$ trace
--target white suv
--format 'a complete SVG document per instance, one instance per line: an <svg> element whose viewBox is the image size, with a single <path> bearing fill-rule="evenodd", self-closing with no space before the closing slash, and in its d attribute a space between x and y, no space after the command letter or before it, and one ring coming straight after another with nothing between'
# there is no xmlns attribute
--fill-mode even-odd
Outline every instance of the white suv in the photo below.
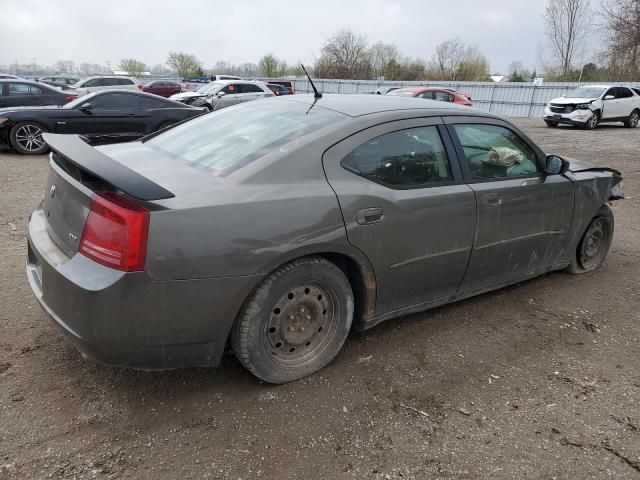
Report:
<svg viewBox="0 0 640 480"><path fill-rule="evenodd" d="M544 120L548 127L556 127L559 123L575 125L589 129L593 129L601 122L623 122L627 128L635 128L640 120L640 88L635 87L598 85L591 85L578 87L565 96L551 100L546 106L544 112Z"/></svg>
<svg viewBox="0 0 640 480"><path fill-rule="evenodd" d="M142 84L134 78L122 76L97 76L93 77L89 77L81 80L72 87L79 96L105 89L117 89L138 90L142 91Z"/></svg>

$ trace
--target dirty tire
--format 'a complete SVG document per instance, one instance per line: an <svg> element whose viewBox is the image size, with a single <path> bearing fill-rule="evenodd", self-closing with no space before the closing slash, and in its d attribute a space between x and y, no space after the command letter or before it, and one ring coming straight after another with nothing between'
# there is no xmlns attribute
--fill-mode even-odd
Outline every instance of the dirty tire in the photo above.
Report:
<svg viewBox="0 0 640 480"><path fill-rule="evenodd" d="M548 120L546 120L544 121L547 126L547 127L554 128L558 126L558 122L550 121Z"/></svg>
<svg viewBox="0 0 640 480"><path fill-rule="evenodd" d="M594 112L594 113L590 119L585 123L584 128L584 129L588 130L592 130L595 129L598 125L600 118L600 113L598 112Z"/></svg>
<svg viewBox="0 0 640 480"><path fill-rule="evenodd" d="M37 122L27 121L16 124L11 130L9 136L9 141L11 145L18 153L28 155L37 155L46 153L50 149L42 138L42 134L47 132L48 130Z"/></svg>
<svg viewBox="0 0 640 480"><path fill-rule="evenodd" d="M569 273L578 275L592 271L600 267L603 263L609 250L612 241L614 229L614 217L612 211L607 205L603 206L589 223L576 249L576 251L569 266L566 271Z"/></svg>
<svg viewBox="0 0 640 480"><path fill-rule="evenodd" d="M270 383L281 384L299 379L318 371L332 361L342 347L351 327L354 308L353 293L345 274L334 264L320 257L307 257L288 263L270 274L254 292L246 303L231 333L231 345L239 361L255 376Z"/></svg>
<svg viewBox="0 0 640 480"><path fill-rule="evenodd" d="M627 128L634 128L638 125L640 118L640 111L636 109L632 112L631 113L629 117L624 121L624 126Z"/></svg>

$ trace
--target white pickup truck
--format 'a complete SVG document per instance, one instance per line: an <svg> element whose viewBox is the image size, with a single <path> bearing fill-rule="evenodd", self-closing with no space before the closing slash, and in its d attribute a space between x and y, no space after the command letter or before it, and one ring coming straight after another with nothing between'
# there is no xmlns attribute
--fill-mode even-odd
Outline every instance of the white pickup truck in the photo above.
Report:
<svg viewBox="0 0 640 480"><path fill-rule="evenodd" d="M597 85L580 86L563 97L551 100L545 107L544 120L547 126L554 127L561 123L579 126L589 129L594 129L600 122L623 122L627 128L636 128L640 119L640 88L636 87Z"/></svg>

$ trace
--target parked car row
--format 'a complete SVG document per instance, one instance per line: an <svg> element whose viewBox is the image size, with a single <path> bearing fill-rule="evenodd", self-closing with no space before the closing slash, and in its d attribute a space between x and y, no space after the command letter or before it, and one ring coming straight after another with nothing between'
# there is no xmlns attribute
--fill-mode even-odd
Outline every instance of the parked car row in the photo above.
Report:
<svg viewBox="0 0 640 480"><path fill-rule="evenodd" d="M179 93L171 96L171 99L190 105L200 107L205 107L211 111L216 110L240 103L275 96L275 94L265 82L257 81L235 80L222 80L208 83L195 91Z"/></svg>
<svg viewBox="0 0 640 480"><path fill-rule="evenodd" d="M184 104L143 92L120 90L101 90L75 99L62 107L56 106L30 108L26 107L0 109L0 145L9 145L20 154L43 154L49 149L42 136L46 133L80 134L89 144L115 143L137 139L171 125L202 114L206 109L192 107ZM9 82L0 80L0 85Z"/></svg>

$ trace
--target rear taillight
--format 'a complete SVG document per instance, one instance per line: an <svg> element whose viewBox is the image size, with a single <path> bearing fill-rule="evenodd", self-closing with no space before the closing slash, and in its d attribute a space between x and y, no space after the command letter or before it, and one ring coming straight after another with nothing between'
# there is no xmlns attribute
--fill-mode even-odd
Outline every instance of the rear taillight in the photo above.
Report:
<svg viewBox="0 0 640 480"><path fill-rule="evenodd" d="M149 222L149 211L125 197L111 192L101 192L91 197L89 214L82 233L79 250L84 255L98 263L122 271L144 271L146 256Z"/></svg>
<svg viewBox="0 0 640 480"><path fill-rule="evenodd" d="M65 100L67 101L71 101L76 99L77 97L77 95L65 95Z"/></svg>

